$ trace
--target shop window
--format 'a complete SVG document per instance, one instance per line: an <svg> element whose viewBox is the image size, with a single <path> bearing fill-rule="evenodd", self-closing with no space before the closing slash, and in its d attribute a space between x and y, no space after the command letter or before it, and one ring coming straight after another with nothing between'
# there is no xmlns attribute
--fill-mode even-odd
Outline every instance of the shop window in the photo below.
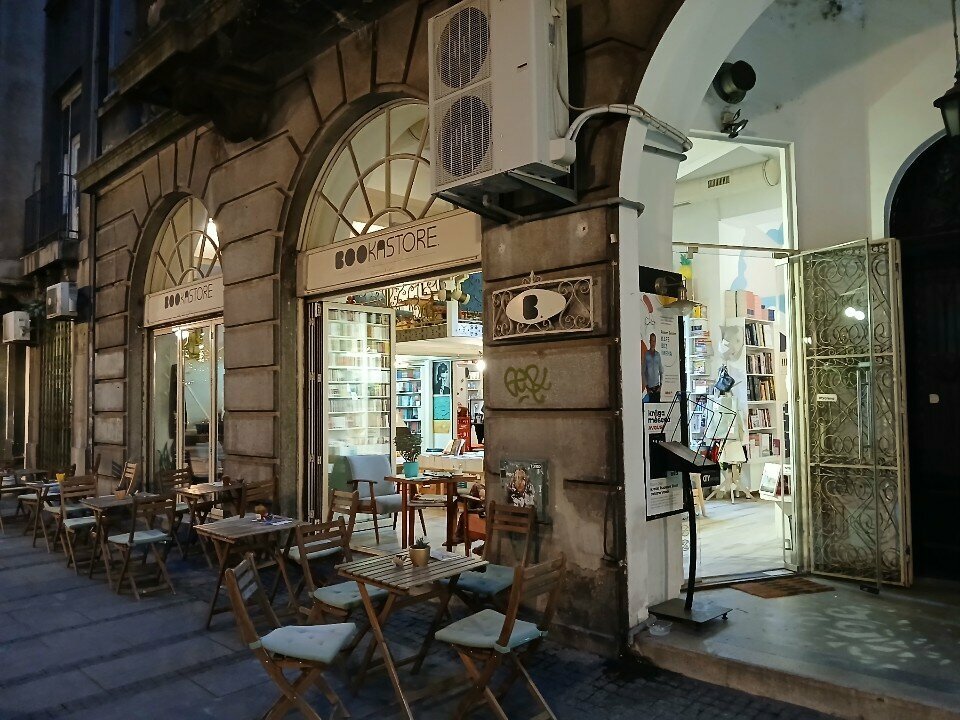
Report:
<svg viewBox="0 0 960 720"><path fill-rule="evenodd" d="M192 197L180 202L169 215L162 229L152 258L145 291L150 293L168 289L221 274L221 257L216 225L200 200Z"/></svg>
<svg viewBox="0 0 960 720"><path fill-rule="evenodd" d="M349 132L331 157L316 186L300 247L304 251L452 210L453 205L431 195L428 106L424 102L407 100L384 106L365 117Z"/></svg>

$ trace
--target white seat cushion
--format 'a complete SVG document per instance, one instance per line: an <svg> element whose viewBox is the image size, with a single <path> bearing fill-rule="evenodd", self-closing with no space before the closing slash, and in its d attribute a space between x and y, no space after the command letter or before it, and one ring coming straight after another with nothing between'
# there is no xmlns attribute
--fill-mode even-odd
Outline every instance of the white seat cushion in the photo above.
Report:
<svg viewBox="0 0 960 720"><path fill-rule="evenodd" d="M491 609L486 609L451 624L434 634L437 640L460 646L495 650L502 653L510 651L546 635L533 623L517 619L505 647L497 644L506 618L503 614Z"/></svg>
<svg viewBox="0 0 960 720"><path fill-rule="evenodd" d="M86 516L84 517L69 517L65 519L63 525L69 530L76 530L88 527L93 527L96 523L96 518L92 516Z"/></svg>
<svg viewBox="0 0 960 720"><path fill-rule="evenodd" d="M308 552L307 556L308 560L313 560L333 556L343 551L340 547L334 547L312 552ZM293 561L299 563L301 559L300 549L297 545L290 548L288 557Z"/></svg>
<svg viewBox="0 0 960 720"><path fill-rule="evenodd" d="M357 626L353 623L339 623L335 624L299 626L288 626L277 628L260 639L260 645L269 652L290 658L331 664L341 650L353 638Z"/></svg>
<svg viewBox="0 0 960 720"><path fill-rule="evenodd" d="M169 534L157 529L136 531L133 538L133 545L149 544L166 541L170 539ZM125 545L129 542L129 533L108 536L108 541L113 543Z"/></svg>
<svg viewBox="0 0 960 720"><path fill-rule="evenodd" d="M491 597L511 587L514 579L514 568L507 566L488 564L483 572L469 571L462 574L457 582L457 589L482 597Z"/></svg>
<svg viewBox="0 0 960 720"><path fill-rule="evenodd" d="M326 586L317 589L313 594L316 599L322 603L346 611L350 611L362 605L362 600L357 582L352 581ZM381 588L367 585L367 588L372 601L376 601L387 597L388 591Z"/></svg>
<svg viewBox="0 0 960 720"><path fill-rule="evenodd" d="M402 504L402 496L397 492L396 494L384 495L377 495L376 498L377 509L379 513L384 514L399 512Z"/></svg>

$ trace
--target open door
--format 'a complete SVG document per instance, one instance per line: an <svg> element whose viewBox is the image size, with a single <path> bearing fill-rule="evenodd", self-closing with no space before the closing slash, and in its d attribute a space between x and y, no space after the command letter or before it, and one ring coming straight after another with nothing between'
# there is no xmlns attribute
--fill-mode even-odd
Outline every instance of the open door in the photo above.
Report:
<svg viewBox="0 0 960 720"><path fill-rule="evenodd" d="M797 316L800 383L801 437L798 460L802 478L805 566L815 573L844 577L878 585L885 583L909 586L912 576L909 548L908 476L899 263L899 247L895 239L857 242L802 254L792 259L800 299Z"/></svg>
<svg viewBox="0 0 960 720"><path fill-rule="evenodd" d="M323 302L309 305L307 335L307 482L306 505L311 518L324 518L326 502L333 489L352 490L345 464L339 459L351 455L382 455L393 459L394 435L393 400L394 396L395 311L390 308Z"/></svg>

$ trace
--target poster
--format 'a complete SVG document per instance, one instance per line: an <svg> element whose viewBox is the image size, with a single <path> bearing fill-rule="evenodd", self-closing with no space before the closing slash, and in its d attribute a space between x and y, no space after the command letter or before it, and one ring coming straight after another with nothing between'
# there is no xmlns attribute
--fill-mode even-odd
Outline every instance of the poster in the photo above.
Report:
<svg viewBox="0 0 960 720"><path fill-rule="evenodd" d="M448 394L447 396L433 396L433 403L432 411L433 423L433 430L436 435L450 435L452 426L451 415L451 398Z"/></svg>
<svg viewBox="0 0 960 720"><path fill-rule="evenodd" d="M644 405L644 436L646 491L646 519L651 520L683 512L683 498L682 475L662 467L653 456L653 444L661 441L680 440L680 406L667 402L649 402ZM669 415L672 405L674 414Z"/></svg>
<svg viewBox="0 0 960 720"><path fill-rule="evenodd" d="M642 325L640 354L641 358L641 369L644 392L643 403L671 402L680 391L681 387L680 375L682 359L680 349L679 318L664 307L659 296L655 293L641 292L641 321Z"/></svg>
<svg viewBox="0 0 960 720"><path fill-rule="evenodd" d="M537 519L541 522L545 522L545 498L547 474L547 462L542 460L502 460L500 464L500 474L505 497L508 504L517 507L535 507L537 511Z"/></svg>

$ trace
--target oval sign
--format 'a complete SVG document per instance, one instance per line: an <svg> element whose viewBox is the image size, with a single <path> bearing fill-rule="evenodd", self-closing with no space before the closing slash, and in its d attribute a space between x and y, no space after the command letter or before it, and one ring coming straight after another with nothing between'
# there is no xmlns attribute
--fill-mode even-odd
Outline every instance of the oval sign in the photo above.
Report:
<svg viewBox="0 0 960 720"><path fill-rule="evenodd" d="M515 297L506 305L505 312L507 317L516 322L526 324L536 324L550 319L560 314L567 305L567 300L563 295L553 290L541 289L530 289L522 292Z"/></svg>

